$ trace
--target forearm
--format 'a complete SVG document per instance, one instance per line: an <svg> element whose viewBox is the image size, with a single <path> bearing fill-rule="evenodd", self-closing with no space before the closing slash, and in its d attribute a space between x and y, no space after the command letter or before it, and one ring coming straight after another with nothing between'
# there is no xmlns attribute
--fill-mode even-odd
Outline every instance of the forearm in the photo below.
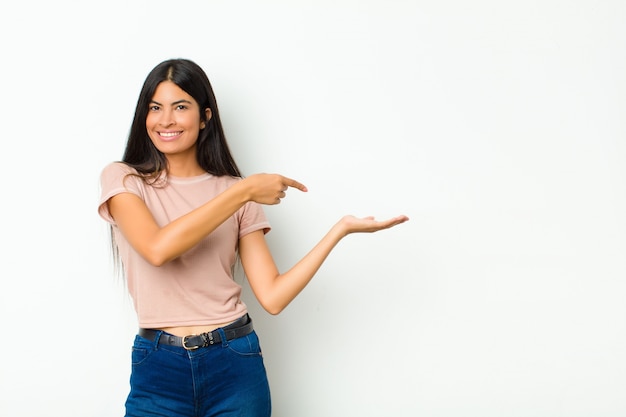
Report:
<svg viewBox="0 0 626 417"><path fill-rule="evenodd" d="M154 255L156 264L163 264L172 260L194 247L245 204L248 200L245 189L237 183L226 190L207 203L168 224L160 229L154 239L151 251Z"/></svg>
<svg viewBox="0 0 626 417"><path fill-rule="evenodd" d="M307 190L305 186L289 178L276 174L255 174L237 182L207 203L163 226L157 224L145 202L137 196L130 193L119 193L108 201L109 210L116 223L131 245L152 265L160 266L178 257L196 245L249 201L271 205L280 203L281 198L285 197L285 191L289 186L303 191Z"/></svg>
<svg viewBox="0 0 626 417"><path fill-rule="evenodd" d="M318 271L324 262L335 247L346 234L339 223L330 229L328 233L298 262L290 269L284 273L279 275L273 280L272 289L268 294L264 307L272 314L278 314L304 289Z"/></svg>
<svg viewBox="0 0 626 417"><path fill-rule="evenodd" d="M263 235L260 231L251 233L240 239L239 249L243 266L251 287L256 297L265 310L272 314L278 314L306 287L336 245L347 235L353 233L370 233L389 228L407 221L408 217L403 215L379 222L372 217L357 218L349 215L344 217L331 228L326 234L304 257L285 273L280 274L274 262Z"/></svg>

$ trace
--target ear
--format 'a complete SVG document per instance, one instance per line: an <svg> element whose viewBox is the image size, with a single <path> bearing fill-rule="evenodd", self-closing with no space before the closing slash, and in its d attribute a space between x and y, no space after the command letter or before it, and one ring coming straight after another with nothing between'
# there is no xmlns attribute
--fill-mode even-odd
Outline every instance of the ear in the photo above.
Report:
<svg viewBox="0 0 626 417"><path fill-rule="evenodd" d="M212 115L212 112L210 108L206 108L205 110L206 122L207 122L211 119ZM200 127L202 129L204 129L206 127L206 123L203 121L202 120Z"/></svg>

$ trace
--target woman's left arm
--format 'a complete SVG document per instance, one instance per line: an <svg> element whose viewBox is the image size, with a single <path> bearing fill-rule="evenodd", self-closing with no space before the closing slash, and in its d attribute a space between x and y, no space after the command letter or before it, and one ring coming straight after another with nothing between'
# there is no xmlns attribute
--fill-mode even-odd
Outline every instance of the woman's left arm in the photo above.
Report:
<svg viewBox="0 0 626 417"><path fill-rule="evenodd" d="M353 216L344 216L340 221L336 223L320 241L298 262L290 270L280 274L261 230L248 234L239 240L239 252L245 274L256 297L263 308L271 314L279 314L304 288L310 281L339 241L349 234L362 232L369 233L393 227L408 220L407 216L399 216L383 221L377 221L373 217L357 218Z"/></svg>

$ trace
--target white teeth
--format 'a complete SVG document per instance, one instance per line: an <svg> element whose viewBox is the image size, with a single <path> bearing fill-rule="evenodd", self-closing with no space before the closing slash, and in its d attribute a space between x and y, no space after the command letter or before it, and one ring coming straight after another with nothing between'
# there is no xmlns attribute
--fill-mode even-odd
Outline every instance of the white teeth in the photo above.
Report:
<svg viewBox="0 0 626 417"><path fill-rule="evenodd" d="M180 132L161 132L160 135L164 137L171 137L176 136L180 134Z"/></svg>

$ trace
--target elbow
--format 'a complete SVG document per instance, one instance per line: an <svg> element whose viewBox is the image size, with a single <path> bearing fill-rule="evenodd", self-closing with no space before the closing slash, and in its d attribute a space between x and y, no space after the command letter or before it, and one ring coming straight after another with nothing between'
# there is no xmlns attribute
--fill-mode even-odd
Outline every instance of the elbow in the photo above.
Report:
<svg viewBox="0 0 626 417"><path fill-rule="evenodd" d="M144 257L145 260L151 265L155 267L159 267L163 266L163 265L168 262L164 259L159 257Z"/></svg>
<svg viewBox="0 0 626 417"><path fill-rule="evenodd" d="M151 265L156 267L160 267L168 263L171 259L165 255L162 251L154 250L149 250L143 254L143 258Z"/></svg>
<svg viewBox="0 0 626 417"><path fill-rule="evenodd" d="M286 305L283 304L275 301L274 302L270 301L263 301L259 300L260 303L264 310L270 314L274 316L278 315L279 314L285 309Z"/></svg>
<svg viewBox="0 0 626 417"><path fill-rule="evenodd" d="M261 307L268 313L275 316L281 313L293 300L297 293L290 288L285 288L279 284L277 284L278 277L271 279L267 279L266 285L257 285L262 282L262 280L254 279L249 279L255 297Z"/></svg>
<svg viewBox="0 0 626 417"><path fill-rule="evenodd" d="M265 310L270 314L274 316L275 316L281 313L284 309L284 307L264 307Z"/></svg>
<svg viewBox="0 0 626 417"><path fill-rule="evenodd" d="M159 259L154 259L148 261L152 266L159 267L163 266L166 262L165 260Z"/></svg>
<svg viewBox="0 0 626 417"><path fill-rule="evenodd" d="M177 258L181 253L173 252L173 248L161 239L154 238L150 243L141 248L140 252L143 258L151 265L155 267L161 267Z"/></svg>

